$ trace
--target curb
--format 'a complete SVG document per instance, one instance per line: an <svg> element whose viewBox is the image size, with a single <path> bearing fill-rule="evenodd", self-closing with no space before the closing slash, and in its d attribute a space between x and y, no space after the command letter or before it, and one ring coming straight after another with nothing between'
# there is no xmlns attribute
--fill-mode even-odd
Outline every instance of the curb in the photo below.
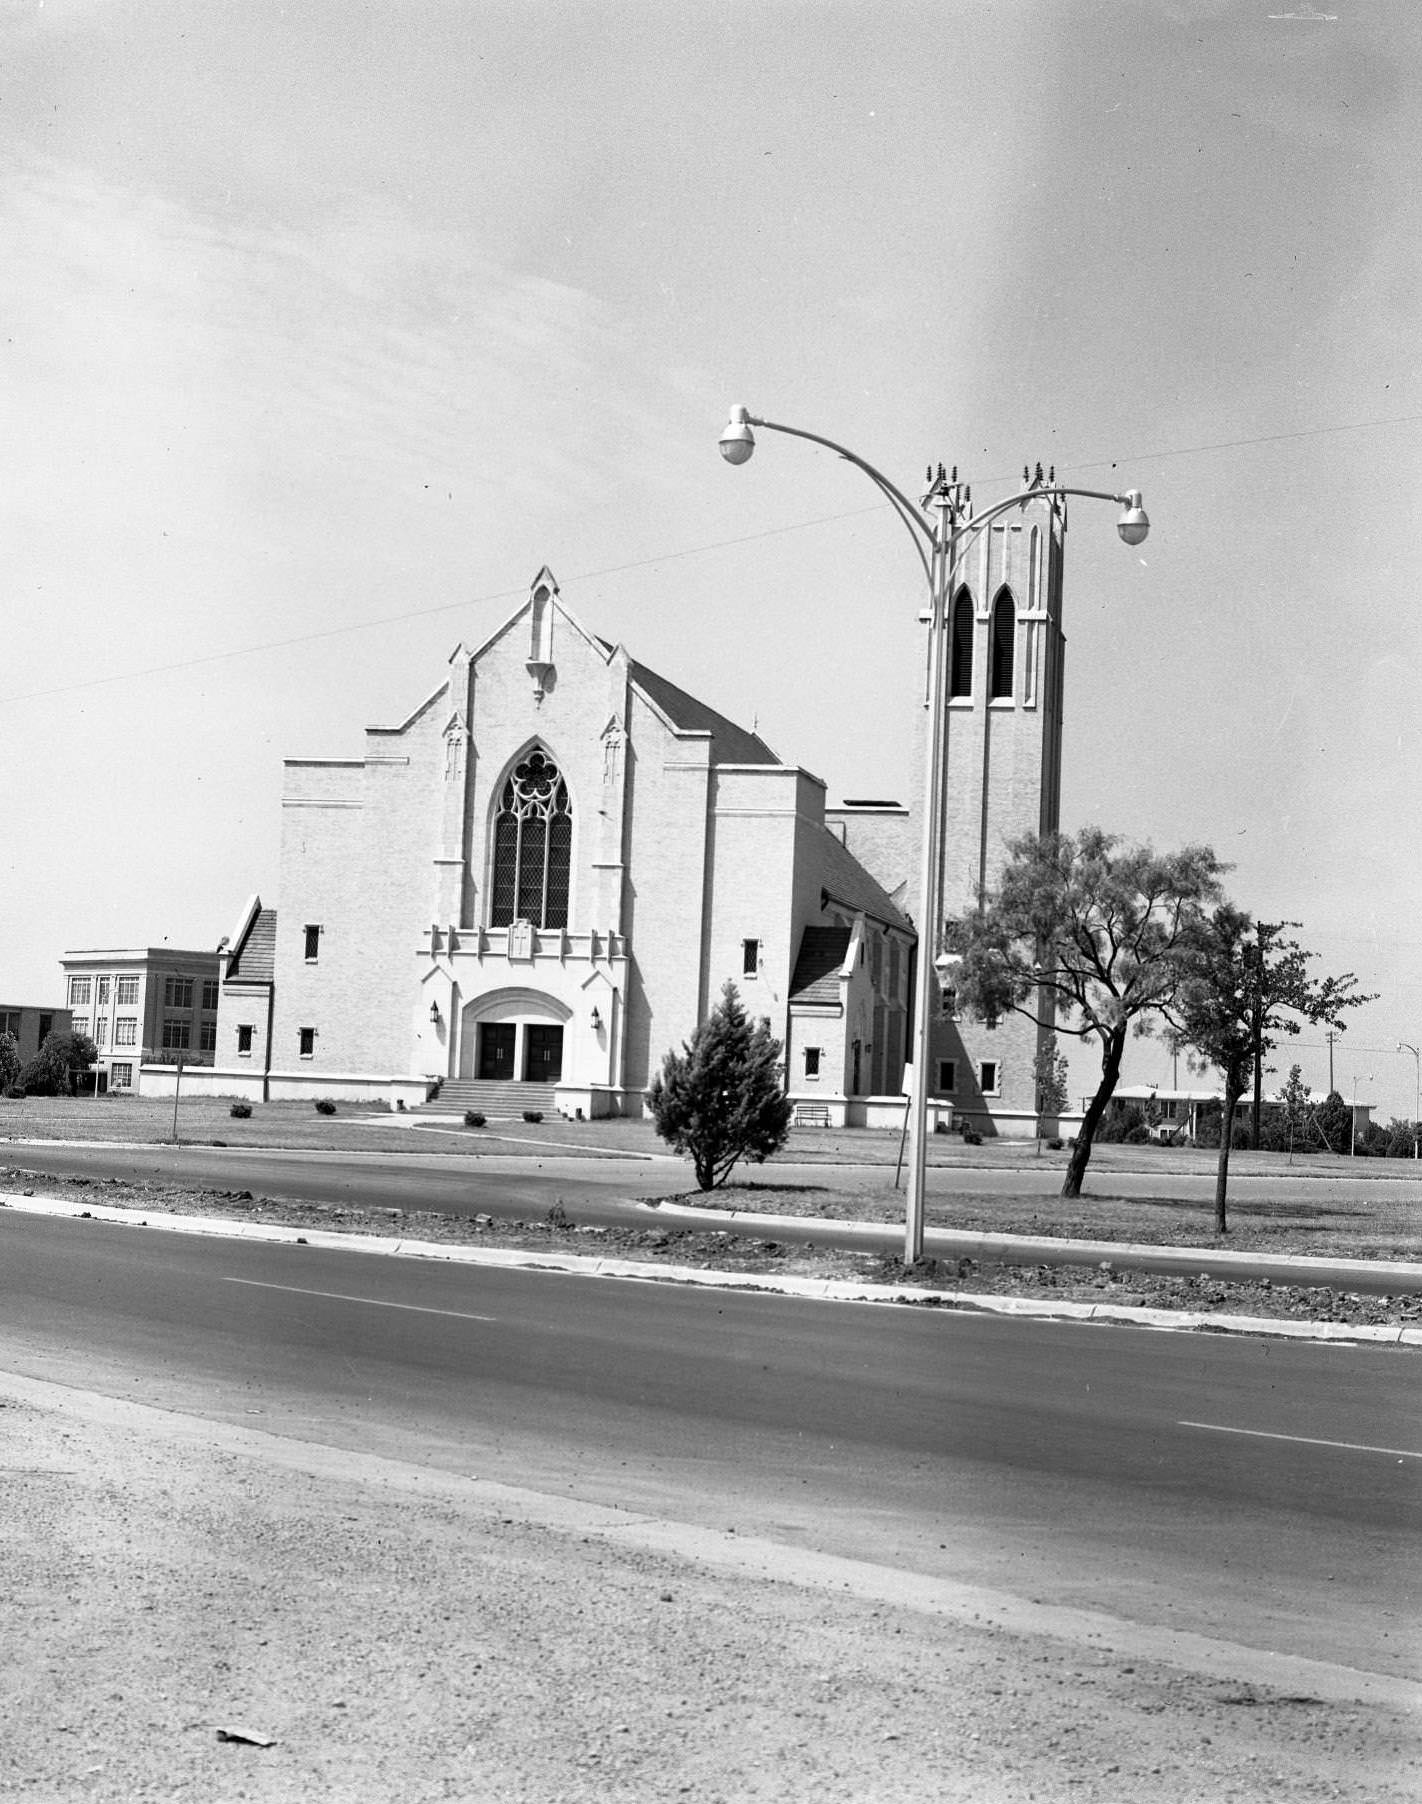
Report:
<svg viewBox="0 0 1422 1804"><path fill-rule="evenodd" d="M924 1251L943 1257L967 1257L986 1262L1021 1264L1110 1266L1180 1276L1204 1276L1369 1292L1387 1296L1422 1293L1422 1266L1406 1262L1248 1253L1228 1250L1080 1240L927 1228L924 1233ZM639 1203L640 1210L669 1219L728 1226L764 1237L804 1237L808 1218L710 1210L669 1200ZM844 1238L883 1241L887 1224L835 1220L825 1224Z"/></svg>
<svg viewBox="0 0 1422 1804"><path fill-rule="evenodd" d="M803 1278L719 1271L574 1254L530 1252L518 1249L478 1249L391 1237L302 1230L275 1224L254 1224L217 1217L192 1217L67 1203L56 1199L0 1193L0 1208L73 1220L91 1219L117 1226L316 1247L330 1250L656 1283L670 1283L866 1304L894 1304L1032 1319L1111 1323L1174 1331L1233 1333L1348 1344L1422 1346L1422 1327L1304 1322L1118 1305L1051 1301L932 1290L906 1285L868 1285L851 1280Z"/></svg>

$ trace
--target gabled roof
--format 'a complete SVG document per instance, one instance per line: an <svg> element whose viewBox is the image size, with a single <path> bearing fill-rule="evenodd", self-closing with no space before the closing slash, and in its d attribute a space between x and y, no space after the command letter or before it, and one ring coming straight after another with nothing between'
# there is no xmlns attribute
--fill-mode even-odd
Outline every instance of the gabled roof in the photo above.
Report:
<svg viewBox="0 0 1422 1804"><path fill-rule="evenodd" d="M804 931L789 990L789 1001L805 1004L834 1004L840 1001L840 972L849 950L852 934L851 928L831 926L809 926Z"/></svg>
<svg viewBox="0 0 1422 1804"><path fill-rule="evenodd" d="M915 932L912 921L829 828L822 828L823 839L820 846L822 886L831 900L856 913L863 912L881 924L895 927L909 933Z"/></svg>
<svg viewBox="0 0 1422 1804"><path fill-rule="evenodd" d="M270 982L274 980L275 939L277 915L275 910L263 906L259 896L254 895L245 907L228 954L225 981Z"/></svg>
<svg viewBox="0 0 1422 1804"><path fill-rule="evenodd" d="M781 761L757 735L739 726L636 660L629 659L629 673L632 682L675 728L689 732L705 732L711 734L716 762L731 764L765 764L778 765Z"/></svg>

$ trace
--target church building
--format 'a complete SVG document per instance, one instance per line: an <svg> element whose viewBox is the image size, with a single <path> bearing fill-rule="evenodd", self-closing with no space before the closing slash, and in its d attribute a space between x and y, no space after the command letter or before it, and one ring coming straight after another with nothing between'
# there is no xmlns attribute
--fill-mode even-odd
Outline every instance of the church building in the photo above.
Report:
<svg viewBox="0 0 1422 1804"><path fill-rule="evenodd" d="M784 1081L802 1123L897 1126L901 1121L916 957L935 961L929 1117L997 1135L1037 1132L1036 1062L1050 1031L1015 1015L989 1029L959 1017L939 919L922 951L917 927L924 801L851 800L827 809L824 782L578 622L545 567L523 605L479 647L457 647L433 692L399 725L368 728L363 757L286 762L278 896L250 898L223 952L222 998L213 1066L187 1084L251 1098L332 1097L417 1107L438 1088L441 1103L505 1114L536 1108L582 1119L638 1114L665 1052L687 1041L730 982L784 1045ZM1043 487L972 540L947 612L941 891L944 917L966 913L996 881L1012 838L1058 827L1064 657L1060 604L1066 500ZM144 1070L144 1089L163 1088L164 1072Z"/></svg>
<svg viewBox="0 0 1422 1804"><path fill-rule="evenodd" d="M580 625L544 568L524 605L480 647L456 649L438 686L400 725L368 728L361 759L287 761L276 906L251 898L224 952L223 997L211 1089L255 1097L343 1097L417 1106L438 1081L442 1102L555 1110L570 1118L639 1113L664 1053L689 1038L731 980L752 1018L766 1018L785 1048L785 1082L806 1121L865 1123L881 1107L900 1114L914 929L904 909L826 824L824 784L745 730Z"/></svg>

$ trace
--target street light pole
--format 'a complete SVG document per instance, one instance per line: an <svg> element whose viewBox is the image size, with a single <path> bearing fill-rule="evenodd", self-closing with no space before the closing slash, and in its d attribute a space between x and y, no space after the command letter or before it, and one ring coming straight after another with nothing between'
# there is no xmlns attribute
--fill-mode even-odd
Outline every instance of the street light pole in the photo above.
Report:
<svg viewBox="0 0 1422 1804"><path fill-rule="evenodd" d="M1399 1044L1398 1049L1410 1052L1414 1058L1416 1077L1416 1081L1412 1127L1414 1143L1414 1160L1419 1158L1419 1146L1422 1142L1422 1138L1419 1134L1419 1119L1422 1119L1422 1057L1417 1046L1404 1042Z"/></svg>
<svg viewBox="0 0 1422 1804"><path fill-rule="evenodd" d="M936 479L930 471L928 492L917 505L870 463L837 442L817 434L752 415L743 405L736 405L718 442L722 455L732 466L746 463L755 451L755 427L807 440L834 452L866 474L890 503L909 532L929 586L929 669L924 791L926 816L922 838L909 1119L910 1149L905 1222L905 1264L912 1265L923 1256L927 1151L927 1106L932 1038L933 978L941 931L941 870L946 698L946 630L948 605L961 560L973 538L997 517L1032 500L1072 496L1113 501L1123 509L1116 527L1126 545L1139 545L1150 528L1138 489L1119 493L1081 489L1037 481L1010 497L968 517L969 491L939 465Z"/></svg>

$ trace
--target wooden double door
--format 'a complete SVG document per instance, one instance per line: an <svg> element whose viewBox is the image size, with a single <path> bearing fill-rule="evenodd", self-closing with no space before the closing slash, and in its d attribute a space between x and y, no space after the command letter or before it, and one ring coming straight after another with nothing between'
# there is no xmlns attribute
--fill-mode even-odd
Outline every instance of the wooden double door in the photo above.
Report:
<svg viewBox="0 0 1422 1804"><path fill-rule="evenodd" d="M522 1067L520 1071L519 1024L486 1022L480 1024L477 1069L479 1079L487 1081L525 1081L544 1084L561 1080L564 1030L562 1024L528 1023L522 1027Z"/></svg>

